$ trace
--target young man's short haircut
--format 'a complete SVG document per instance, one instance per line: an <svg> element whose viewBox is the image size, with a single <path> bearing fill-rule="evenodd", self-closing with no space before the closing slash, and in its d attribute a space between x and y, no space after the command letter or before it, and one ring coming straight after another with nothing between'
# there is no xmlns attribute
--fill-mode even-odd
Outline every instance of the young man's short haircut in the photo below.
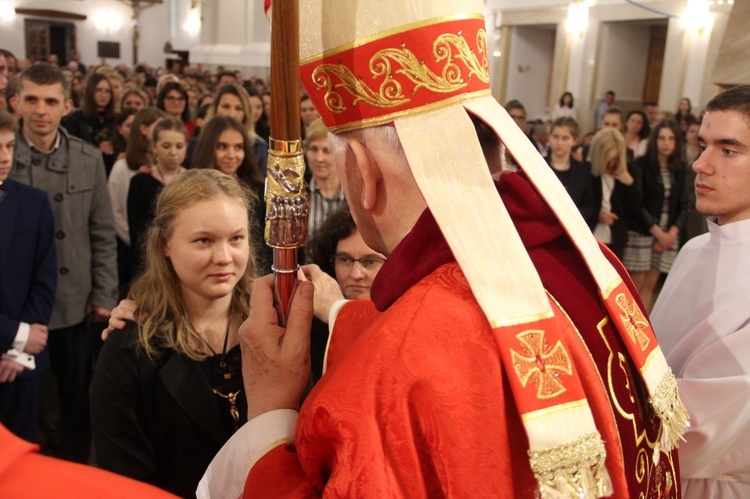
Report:
<svg viewBox="0 0 750 499"><path fill-rule="evenodd" d="M0 131L10 131L14 133L18 132L18 122L16 118L4 109L0 109Z"/></svg>
<svg viewBox="0 0 750 499"><path fill-rule="evenodd" d="M750 85L742 85L723 92L709 101L705 108L704 112L717 111L734 111L740 113L746 120L750 122Z"/></svg>
<svg viewBox="0 0 750 499"><path fill-rule="evenodd" d="M20 75L20 82L19 91L23 86L23 82L27 80L37 85L53 85L59 83L62 87L65 99L69 99L69 83L60 69L47 63L37 63L25 69Z"/></svg>
<svg viewBox="0 0 750 499"><path fill-rule="evenodd" d="M505 109L508 113L512 110L517 109L521 110L526 115L526 111L524 105L518 100L517 99L513 99L505 104Z"/></svg>
<svg viewBox="0 0 750 499"><path fill-rule="evenodd" d="M623 110L619 107L615 106L612 106L607 108L603 115L608 115L606 114L615 115L619 115L624 124L624 114Z"/></svg>

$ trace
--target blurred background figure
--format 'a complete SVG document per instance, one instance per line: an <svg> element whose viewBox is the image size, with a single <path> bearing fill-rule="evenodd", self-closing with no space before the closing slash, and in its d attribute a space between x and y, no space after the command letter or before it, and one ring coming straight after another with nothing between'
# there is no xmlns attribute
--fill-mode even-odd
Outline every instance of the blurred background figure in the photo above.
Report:
<svg viewBox="0 0 750 499"><path fill-rule="evenodd" d="M559 101L555 106L552 117L553 122L556 118L567 117L577 120L577 111L574 104L573 93L567 91L562 94Z"/></svg>
<svg viewBox="0 0 750 499"><path fill-rule="evenodd" d="M155 202L161 190L185 170L182 166L184 159L188 135L186 130L181 121L174 118L165 118L158 121L153 129L152 144L154 163L150 171L138 173L131 178L127 201L127 214L132 251L131 260L130 275L135 277L139 272L143 257L142 246L149 227L154 217Z"/></svg>
<svg viewBox="0 0 750 499"><path fill-rule="evenodd" d="M328 129L319 117L310 124L304 141L305 157L312 178L309 184L309 194L310 212L308 222L308 238L312 237L320 224L325 220L327 216L345 203L344 192L338 177L328 139Z"/></svg>
<svg viewBox="0 0 750 499"><path fill-rule="evenodd" d="M624 136L627 147L629 151L628 156L631 161L645 155L648 142L649 130L645 114L639 110L628 111L625 121L625 127Z"/></svg>
<svg viewBox="0 0 750 499"><path fill-rule="evenodd" d="M594 204L590 174L590 170L582 163L573 158L572 153L577 143L580 132L578 125L574 119L567 117L560 117L553 122L550 133L550 152L545 158L560 181L590 227L594 226L596 219L596 210Z"/></svg>
<svg viewBox="0 0 750 499"><path fill-rule="evenodd" d="M629 272L646 308L651 309L655 289L661 273L668 273L677 254L679 243L679 232L684 214L684 198L683 194L685 173L679 127L673 120L665 120L656 124L651 132L646 155L637 160L634 171L636 183L642 202L634 206L632 212L632 226L623 257L623 262Z"/></svg>
<svg viewBox="0 0 750 499"><path fill-rule="evenodd" d="M113 143L115 134L116 114L112 89L110 81L105 75L96 73L90 76L86 84L82 108L76 110L64 117L62 123L69 133L97 147L102 154L107 174L108 176L115 161L115 156Z"/></svg>
<svg viewBox="0 0 750 499"><path fill-rule="evenodd" d="M157 121L166 117L165 112L153 107L144 107L135 114L131 127L125 157L116 161L108 180L108 188L113 211L118 243L118 274L120 290L120 297L125 296L132 278L131 269L132 264L131 241L128 219L127 202L131 179L139 172L150 172L153 164L153 147L152 143L153 129Z"/></svg>
<svg viewBox="0 0 750 499"><path fill-rule="evenodd" d="M595 236L609 247L618 258L622 259L628 236L627 214L629 210L638 205L640 198L631 173L628 168L625 140L621 134L612 128L605 128L595 133L590 150L590 169L593 179L593 194L594 206L598 208L598 219L593 231Z"/></svg>

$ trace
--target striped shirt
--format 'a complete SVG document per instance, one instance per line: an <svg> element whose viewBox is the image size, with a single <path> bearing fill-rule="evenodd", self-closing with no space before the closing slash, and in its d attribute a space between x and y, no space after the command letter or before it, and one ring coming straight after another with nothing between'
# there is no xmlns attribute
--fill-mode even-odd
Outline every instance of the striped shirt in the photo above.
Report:
<svg viewBox="0 0 750 499"><path fill-rule="evenodd" d="M310 209L308 223L308 233L307 238L308 240L313 237L315 231L323 222L327 218L329 214L335 211L341 206L346 203L344 193L341 187L338 193L329 198L324 197L314 178L310 181L309 188L309 203Z"/></svg>

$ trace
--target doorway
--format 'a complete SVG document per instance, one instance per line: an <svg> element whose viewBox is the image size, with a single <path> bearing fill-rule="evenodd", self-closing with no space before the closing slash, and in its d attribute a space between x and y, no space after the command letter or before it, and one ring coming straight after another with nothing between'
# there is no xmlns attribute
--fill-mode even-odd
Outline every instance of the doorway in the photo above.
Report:
<svg viewBox="0 0 750 499"><path fill-rule="evenodd" d="M644 101L654 101L658 102L665 51L667 28L667 21L663 19L608 22L602 24L601 36L598 50L599 54L596 71L595 102L599 101L607 90L613 90L616 94L616 104L626 112L641 108Z"/></svg>
<svg viewBox="0 0 750 499"><path fill-rule="evenodd" d="M50 54L57 54L59 66L63 66L71 60L76 47L76 32L74 23L29 19L25 19L26 58L33 62L46 61Z"/></svg>

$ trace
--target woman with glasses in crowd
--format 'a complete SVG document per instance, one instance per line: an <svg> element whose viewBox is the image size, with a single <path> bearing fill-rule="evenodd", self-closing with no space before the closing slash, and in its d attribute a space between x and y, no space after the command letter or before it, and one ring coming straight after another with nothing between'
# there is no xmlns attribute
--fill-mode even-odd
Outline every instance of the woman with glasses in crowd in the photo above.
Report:
<svg viewBox="0 0 750 499"><path fill-rule="evenodd" d="M329 215L319 227L315 235L307 244L306 248L310 262L317 265L321 270L335 279L341 291L341 297L350 300L369 300L371 287L376 276L386 259L384 255L373 250L365 243L351 215L348 205L345 204ZM313 378L313 384L322 376L324 358L328 340L328 325L316 318L313 322L311 338L311 355ZM309 266L304 269L310 273Z"/></svg>
<svg viewBox="0 0 750 499"><path fill-rule="evenodd" d="M180 120L186 128L189 138L192 137L193 131L195 127L195 123L191 121L190 110L188 106L188 95L185 89L178 83L174 81L167 81L161 88L158 94L156 107L162 110L170 117Z"/></svg>

